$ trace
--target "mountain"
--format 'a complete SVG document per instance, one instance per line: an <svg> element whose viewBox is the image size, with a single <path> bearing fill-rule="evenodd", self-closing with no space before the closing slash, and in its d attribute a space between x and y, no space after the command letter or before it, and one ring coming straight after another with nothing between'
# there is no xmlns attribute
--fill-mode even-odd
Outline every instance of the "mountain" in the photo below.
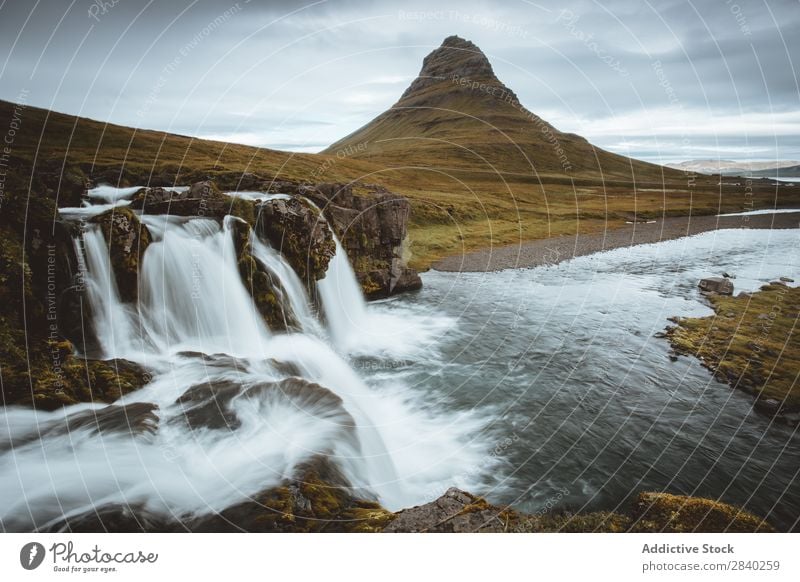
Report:
<svg viewBox="0 0 800 582"><path fill-rule="evenodd" d="M562 235L605 232L634 218L710 214L739 211L743 208L798 207L800 189L782 188L779 201L772 185L756 183L748 190L731 178L721 187L719 178L700 175L687 180L686 173L608 153L576 135L562 132L521 105L516 95L497 78L486 56L473 43L451 36L425 59L420 74L390 110L320 154L299 154L122 126L0 100L0 121L8 128L13 121L18 125L11 153L0 155L4 197L16 191L38 199L47 198L59 206L77 206L88 180L124 186L189 184L211 178L221 190L295 189L301 184L350 183L353 193L366 194L383 188L406 197L410 201L409 244L405 249L414 268L424 269L440 258L478 249ZM9 205L3 201L0 219L7 218Z"/></svg>
<svg viewBox="0 0 800 582"><path fill-rule="evenodd" d="M791 163L795 165L780 166L771 168L752 171L747 175L754 177L765 177L772 178L776 177L785 178L795 178L800 177L800 165L795 162Z"/></svg>
<svg viewBox="0 0 800 582"><path fill-rule="evenodd" d="M392 107L356 131L328 147L323 153L332 154L343 152L349 157L367 160L391 167L414 165L443 169L466 168L491 172L590 177L611 177L619 179L656 178L664 174L678 178L677 174L660 166L638 161L602 150L578 135L562 132L523 106L514 92L497 78L487 57L474 43L456 36L450 36L424 59L421 72Z"/></svg>
<svg viewBox="0 0 800 582"><path fill-rule="evenodd" d="M749 162L715 159L697 159L666 165L669 167L685 171L691 171L706 174L719 174L731 176L749 175L758 176L773 177L778 175L785 176L798 175L785 173L790 170L790 166L798 166L800 162L791 160L758 162ZM778 169L785 169L779 173Z"/></svg>

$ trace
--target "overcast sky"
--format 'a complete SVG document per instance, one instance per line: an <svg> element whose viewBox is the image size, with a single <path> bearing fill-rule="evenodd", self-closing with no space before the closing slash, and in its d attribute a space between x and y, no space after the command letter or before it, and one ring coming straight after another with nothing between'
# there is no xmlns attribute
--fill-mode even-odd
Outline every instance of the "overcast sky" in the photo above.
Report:
<svg viewBox="0 0 800 582"><path fill-rule="evenodd" d="M487 54L500 80L515 91L524 105L564 131L577 132L605 149L661 163L697 158L748 159L800 159L800 92L795 64L800 60L800 1L579 0L570 2L404 0L240 1L175 0L159 3L143 0L7 1L0 3L0 98L15 101L22 96L29 104L119 124L296 151L318 151L372 119L395 102L420 69L423 57L453 33L473 41Z"/></svg>

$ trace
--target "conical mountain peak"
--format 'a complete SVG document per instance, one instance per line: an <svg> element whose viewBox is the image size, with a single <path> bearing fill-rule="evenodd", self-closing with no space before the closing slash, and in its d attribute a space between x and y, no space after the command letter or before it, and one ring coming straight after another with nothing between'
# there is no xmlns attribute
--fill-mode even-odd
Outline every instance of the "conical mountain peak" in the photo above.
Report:
<svg viewBox="0 0 800 582"><path fill-rule="evenodd" d="M595 148L586 139L571 133L563 133L526 108L511 89L498 80L487 57L477 45L459 36L450 36L425 57L419 74L395 104L368 123L327 148L323 153L339 155L343 151L352 157L380 163L390 167L435 167L451 172L459 168L472 172L483 170L492 175L507 172L517 175L582 176L631 178L633 172L652 173L654 166Z"/></svg>
<svg viewBox="0 0 800 582"><path fill-rule="evenodd" d="M462 79L501 84L497 79L488 59L478 46L470 41L454 35L446 38L440 46L425 57L422 68L418 76L403 94L401 101L416 94L423 92L428 88L439 83L456 81Z"/></svg>

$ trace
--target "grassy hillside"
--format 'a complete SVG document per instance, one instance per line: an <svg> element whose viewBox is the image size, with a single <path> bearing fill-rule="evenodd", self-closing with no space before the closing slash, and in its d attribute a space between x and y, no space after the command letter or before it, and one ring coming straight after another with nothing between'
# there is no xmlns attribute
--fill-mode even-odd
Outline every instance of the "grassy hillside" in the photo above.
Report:
<svg viewBox="0 0 800 582"><path fill-rule="evenodd" d="M474 91L463 95L460 107L480 112L498 128L482 133L461 114L427 108L425 115L433 116L423 148L400 136L361 149L333 145L326 154L299 154L193 138L156 131L143 131L31 107L17 108L12 103L0 102L0 121L6 128L15 117L21 121L4 164L10 168L3 193L16 190L53 199L61 206L77 205L86 178L120 185L185 183L212 177L225 189L245 188L249 176L298 182L350 182L381 185L410 199L412 206L410 232L413 267L424 269L441 257L486 247L578 232L598 232L619 226L632 217L701 214L800 204L800 188L741 184L741 179L726 179L721 187L716 177L686 175L597 150L580 137L559 133L558 140L568 149L573 171L565 173L546 134L530 136L514 113L481 99ZM512 150L538 151L533 167L503 154L497 164L475 163L476 152L490 160L500 139L507 139ZM424 85L405 95L406 100L437 91L436 84ZM399 133L399 126L369 128L370 135ZM471 151L453 143L476 142Z"/></svg>

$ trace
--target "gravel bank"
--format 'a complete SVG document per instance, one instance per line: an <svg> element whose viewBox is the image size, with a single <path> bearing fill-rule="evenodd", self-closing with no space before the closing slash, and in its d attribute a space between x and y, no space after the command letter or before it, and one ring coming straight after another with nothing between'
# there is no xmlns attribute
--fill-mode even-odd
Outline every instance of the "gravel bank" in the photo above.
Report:
<svg viewBox="0 0 800 582"><path fill-rule="evenodd" d="M618 248L670 240L714 230L743 228L778 229L800 228L800 211L793 213L785 213L742 216L730 216L670 217L650 224L638 223L596 234L586 234L574 236L564 236L495 248L485 249L458 256L447 257L433 264L433 268L440 271L459 272L479 272L532 267L547 264L555 264L575 257Z"/></svg>

